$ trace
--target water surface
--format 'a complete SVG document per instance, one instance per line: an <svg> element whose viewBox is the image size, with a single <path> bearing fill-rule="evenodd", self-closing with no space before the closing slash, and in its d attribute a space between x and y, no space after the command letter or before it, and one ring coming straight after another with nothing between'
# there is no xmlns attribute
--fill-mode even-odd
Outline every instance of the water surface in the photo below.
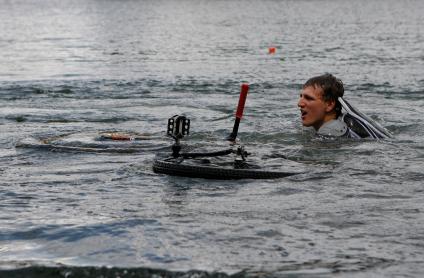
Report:
<svg viewBox="0 0 424 278"><path fill-rule="evenodd" d="M108 266L141 273L149 268L157 269L157 276L169 271L190 275L189 270L260 276L314 277L339 275L345 277L417 277L423 272L424 240L423 204L424 128L422 121L424 102L424 32L422 27L424 6L423 1L253 1L243 0L217 1L171 0L149 1L2 1L0 5L0 200L0 267L18 274L22 266L33 266L29 273L38 273L35 266L50 267L63 271L82 266L87 276L114 275L109 272L88 272L93 267ZM165 176L153 173L151 168L155 153L168 147L173 142L165 137L166 121L171 116L184 113L192 120L191 137L183 140L186 144L224 145L222 139L231 131L240 85L245 81L251 85L239 136L258 164L281 165L294 162L308 170L304 174L276 180L218 181ZM344 81L348 100L392 132L395 139L384 141L344 141L324 142L313 138L310 131L302 128L296 106L299 91L305 79L326 72L333 73ZM112 131L147 133L149 140L117 143L95 141L97 134ZM36 146L47 139L75 149ZM268 47L277 47L274 55L268 54Z"/></svg>

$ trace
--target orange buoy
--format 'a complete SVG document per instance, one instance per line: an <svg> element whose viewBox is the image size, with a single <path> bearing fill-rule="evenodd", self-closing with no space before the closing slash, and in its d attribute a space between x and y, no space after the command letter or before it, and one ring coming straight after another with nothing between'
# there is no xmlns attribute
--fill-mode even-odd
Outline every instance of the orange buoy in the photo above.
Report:
<svg viewBox="0 0 424 278"><path fill-rule="evenodd" d="M268 53L271 54L275 54L276 50L276 48L274 47L269 47L268 49Z"/></svg>

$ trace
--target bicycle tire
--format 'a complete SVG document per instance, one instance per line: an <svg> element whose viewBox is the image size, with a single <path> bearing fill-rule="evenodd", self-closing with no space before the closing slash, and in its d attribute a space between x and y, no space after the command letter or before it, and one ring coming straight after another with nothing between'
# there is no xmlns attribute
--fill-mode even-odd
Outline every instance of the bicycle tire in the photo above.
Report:
<svg viewBox="0 0 424 278"><path fill-rule="evenodd" d="M243 169L227 168L206 166L188 165L162 159L156 159L153 164L153 170L155 173L168 174L166 175L211 179L227 180L244 179L272 179L281 178L298 174L300 174L295 172L286 172L272 171L253 169Z"/></svg>

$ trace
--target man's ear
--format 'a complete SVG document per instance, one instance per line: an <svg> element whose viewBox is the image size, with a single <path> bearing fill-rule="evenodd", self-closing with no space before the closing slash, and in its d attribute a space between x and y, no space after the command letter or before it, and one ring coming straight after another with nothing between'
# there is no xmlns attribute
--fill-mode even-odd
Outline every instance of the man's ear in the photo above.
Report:
<svg viewBox="0 0 424 278"><path fill-rule="evenodd" d="M326 106L325 110L327 113L330 112L335 109L336 103L336 101L334 100L330 100L326 101Z"/></svg>

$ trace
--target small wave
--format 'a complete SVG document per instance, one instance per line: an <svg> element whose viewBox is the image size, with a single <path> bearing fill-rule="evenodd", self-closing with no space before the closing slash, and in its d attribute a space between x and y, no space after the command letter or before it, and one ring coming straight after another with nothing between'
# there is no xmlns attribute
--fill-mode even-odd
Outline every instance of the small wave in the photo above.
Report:
<svg viewBox="0 0 424 278"><path fill-rule="evenodd" d="M236 94L237 93L240 85L240 81L232 80L220 80L216 82L212 82L209 80L204 80L197 78L186 78L184 79L180 79L175 82L172 87L174 91L186 91L188 90L192 92L206 94L227 93L234 90Z"/></svg>
<svg viewBox="0 0 424 278"><path fill-rule="evenodd" d="M74 242L94 236L102 235L106 235L118 237L128 233L128 228L145 225L154 227L155 228L161 224L155 219L125 219L127 220L105 223L99 223L83 226L64 226L56 224L51 224L43 226L39 226L21 231L4 231L0 232L0 238L3 240L17 240L15 239L24 240L38 239L55 240L61 240L65 242Z"/></svg>
<svg viewBox="0 0 424 278"><path fill-rule="evenodd" d="M0 99L8 100L12 100L27 99L35 97L46 98L44 97L51 98L68 97L77 91L70 86L65 85L59 86L53 86L55 87L39 85L33 84L35 85L12 85L0 88L1 93L0 95Z"/></svg>
<svg viewBox="0 0 424 278"><path fill-rule="evenodd" d="M404 100L420 100L424 99L423 90L419 83L417 84L412 84L408 86L404 86L400 87L395 85L388 82L382 83L364 83L352 86L346 86L348 91L364 92L369 93L373 93L379 96L382 96L388 98L394 98Z"/></svg>
<svg viewBox="0 0 424 278"><path fill-rule="evenodd" d="M135 120L135 118L122 116L112 116L106 117L108 116L102 118L96 115L92 117L84 117L81 113L76 116L69 111L69 116L61 115L39 115L22 113L12 114L5 116L5 120L14 121L18 123L24 122L39 123L71 123L71 122L75 123L79 122L92 123L107 123L116 124L125 122Z"/></svg>
<svg viewBox="0 0 424 278"><path fill-rule="evenodd" d="M88 99L120 99L133 98L141 96L145 97L153 90L161 91L165 88L169 88L172 84L160 80L150 79L140 79L140 80L73 80L61 81L43 80L31 82L18 82L4 83L0 85L0 100L21 100L38 98L43 99L55 99L59 98L70 99L68 98L81 100ZM72 76L77 79L77 76Z"/></svg>
<svg viewBox="0 0 424 278"><path fill-rule="evenodd" d="M74 133L45 138L41 137L30 137L20 140L16 145L17 148L28 148L42 150L68 152L83 152L106 153L130 153L151 152L164 149L165 144L164 139L156 136L129 132L124 133L120 132L108 132L104 133ZM118 134L125 135L129 139L105 139L103 134Z"/></svg>
<svg viewBox="0 0 424 278"><path fill-rule="evenodd" d="M374 193L363 193L365 194L348 195L345 197L352 198L357 198L362 199L360 198L371 199L408 199L412 198L411 196L399 195L397 194L393 195Z"/></svg>
<svg viewBox="0 0 424 278"><path fill-rule="evenodd" d="M272 272L249 272L249 277L282 277L280 276L289 277L321 277L321 275L332 273L343 273L363 271L374 268L388 266L394 263L394 261L389 259L375 257L361 256L342 255L336 260L332 260L328 261L316 259L317 260L311 260L299 263L289 261L281 264L283 265Z"/></svg>
<svg viewBox="0 0 424 278"><path fill-rule="evenodd" d="M0 267L9 268L7 269L0 270L0 276L12 278L17 277L50 278L55 278L59 277L68 278L91 278L95 277L114 278L152 277L157 278L174 278L178 277L191 278L213 278L236 277L244 277L244 275L238 274L232 275L216 272L210 272L193 270L184 272L182 271L172 271L161 269L145 268L141 267L137 268L99 267L88 267L66 266L59 265L55 266L40 266L33 262L4 262L0 263Z"/></svg>
<svg viewBox="0 0 424 278"><path fill-rule="evenodd" d="M408 122L410 123L407 123L392 125L387 126L387 127L392 133L397 134L413 133L416 134L418 130L419 131L423 129L422 127L422 123L414 123Z"/></svg>

